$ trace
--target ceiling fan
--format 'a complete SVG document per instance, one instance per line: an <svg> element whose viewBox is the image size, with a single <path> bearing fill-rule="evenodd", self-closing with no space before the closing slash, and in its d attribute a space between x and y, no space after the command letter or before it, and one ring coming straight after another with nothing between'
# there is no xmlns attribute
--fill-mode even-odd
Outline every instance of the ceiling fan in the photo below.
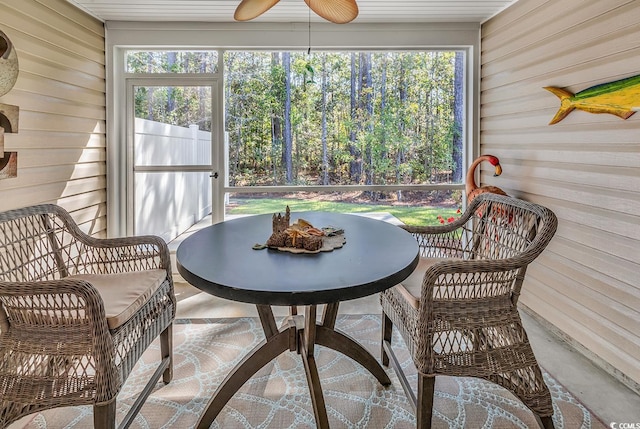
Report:
<svg viewBox="0 0 640 429"><path fill-rule="evenodd" d="M310 9L323 18L331 22L339 24L347 23L358 17L358 7L355 0L304 0ZM236 9L234 19L238 21L247 21L256 18L274 6L280 0L242 0Z"/></svg>

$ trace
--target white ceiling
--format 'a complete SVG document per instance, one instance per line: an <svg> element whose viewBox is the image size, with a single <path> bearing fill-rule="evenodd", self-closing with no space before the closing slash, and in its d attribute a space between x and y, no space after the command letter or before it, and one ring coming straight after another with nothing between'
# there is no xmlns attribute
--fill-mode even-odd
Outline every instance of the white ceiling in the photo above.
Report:
<svg viewBox="0 0 640 429"><path fill-rule="evenodd" d="M359 15L352 23L363 23L482 22L500 12L516 0L357 0ZM240 0L67 0L71 3L104 21L190 21L213 22L233 22L233 13ZM309 10L303 0L281 0L263 15L253 20L255 22L307 22L309 18ZM318 22L323 20L311 12L311 22Z"/></svg>

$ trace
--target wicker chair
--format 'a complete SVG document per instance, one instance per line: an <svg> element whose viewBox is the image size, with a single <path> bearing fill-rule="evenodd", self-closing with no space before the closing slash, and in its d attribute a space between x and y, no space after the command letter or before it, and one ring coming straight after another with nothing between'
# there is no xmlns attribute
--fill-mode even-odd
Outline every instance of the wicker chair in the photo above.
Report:
<svg viewBox="0 0 640 429"><path fill-rule="evenodd" d="M380 297L383 310L382 345L382 362L387 367L390 358L408 396L415 406L418 428L431 428L435 375L479 377L501 385L515 394L534 414L541 427L553 428L553 408L550 394L528 340L517 309L517 303L527 267L545 248L555 233L558 222L553 212L541 206L506 196L483 194L474 199L459 219L447 225L416 227L403 227L415 236L420 245L421 261L413 274L401 284L382 293ZM417 399L406 378L391 347L392 328L395 324L406 345L418 372Z"/></svg>
<svg viewBox="0 0 640 429"><path fill-rule="evenodd" d="M56 205L40 205L0 213L0 427L4 428L21 417L42 410L71 405L93 405L95 428L114 428L116 418L116 396L138 359L151 342L160 335L161 342L161 363L119 427L129 426L160 377L167 383L172 379L172 323L175 316L175 300L168 249L165 242L157 237L149 236L115 239L95 239L83 233L66 211Z"/></svg>

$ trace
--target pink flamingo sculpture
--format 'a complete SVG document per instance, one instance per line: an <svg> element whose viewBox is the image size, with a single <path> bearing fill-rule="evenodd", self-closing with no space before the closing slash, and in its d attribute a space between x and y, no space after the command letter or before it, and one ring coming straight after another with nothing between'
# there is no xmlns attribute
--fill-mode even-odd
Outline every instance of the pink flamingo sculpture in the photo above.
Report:
<svg viewBox="0 0 640 429"><path fill-rule="evenodd" d="M474 160L469 169L467 175L465 186L467 197L467 203L471 202L475 197L483 193L493 193L503 195L507 195L503 190L495 186L487 185L478 187L475 182L475 168L483 161L487 161L495 167L495 171L494 176L498 176L501 175L502 171L498 158L492 155L483 155Z"/></svg>

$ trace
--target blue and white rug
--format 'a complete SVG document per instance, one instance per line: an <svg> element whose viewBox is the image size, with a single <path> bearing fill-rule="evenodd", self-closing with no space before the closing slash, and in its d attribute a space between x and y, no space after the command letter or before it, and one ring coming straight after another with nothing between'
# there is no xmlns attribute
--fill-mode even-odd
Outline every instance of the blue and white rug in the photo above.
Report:
<svg viewBox="0 0 640 429"><path fill-rule="evenodd" d="M131 427L136 428L193 428L207 403L221 381L246 354L265 338L258 318L176 320L174 328L174 379L169 385L159 383ZM393 370L387 369L393 384L385 388L366 370L357 363L335 351L317 346L316 356L331 428L415 428L415 416ZM249 380L228 403L211 427L223 429L248 428L280 429L289 428L316 428L315 421L301 357L294 353L284 353ZM436 377L433 428L519 428L526 429L538 427L533 414L509 392L498 386L475 378ZM551 391L554 405L554 422L557 429L600 429L606 427L550 376L545 374L546 381ZM22 420L25 428L93 428L92 407L70 407L43 412ZM155 368L160 354L159 345L156 341L145 354L126 382L118 398L118 422L122 419ZM357 340L378 358L380 348L380 317L375 315L339 316L336 326ZM399 351L406 373L414 369L407 352ZM393 344L403 344L399 336Z"/></svg>

